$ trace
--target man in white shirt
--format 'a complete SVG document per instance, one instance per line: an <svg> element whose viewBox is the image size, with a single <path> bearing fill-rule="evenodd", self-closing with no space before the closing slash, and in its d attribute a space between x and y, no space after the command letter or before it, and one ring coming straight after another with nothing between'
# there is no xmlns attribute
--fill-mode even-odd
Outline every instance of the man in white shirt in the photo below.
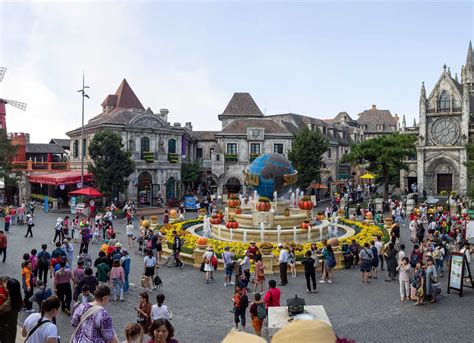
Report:
<svg viewBox="0 0 474 343"><path fill-rule="evenodd" d="M377 239L374 245L376 247L380 262L381 266L381 271L384 271L384 267L383 252L384 245L382 241L381 240L381 236L377 236Z"/></svg>
<svg viewBox="0 0 474 343"><path fill-rule="evenodd" d="M281 242L278 246L280 250L279 258L280 276L281 284L280 282L279 286L283 286L287 284L288 283L287 276L288 257L289 257L288 251L284 248L282 243Z"/></svg>
<svg viewBox="0 0 474 343"><path fill-rule="evenodd" d="M250 252L247 251L245 256L243 260L240 264L245 275L245 278L248 283L250 280L250 271L251 267L250 258Z"/></svg>

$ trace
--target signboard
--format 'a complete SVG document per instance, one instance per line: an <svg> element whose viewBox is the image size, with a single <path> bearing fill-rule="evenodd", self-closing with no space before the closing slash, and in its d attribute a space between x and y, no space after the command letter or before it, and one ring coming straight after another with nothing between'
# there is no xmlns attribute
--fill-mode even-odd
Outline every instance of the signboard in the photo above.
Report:
<svg viewBox="0 0 474 343"><path fill-rule="evenodd" d="M467 221L466 230L466 239L470 244L474 244L474 221Z"/></svg>
<svg viewBox="0 0 474 343"><path fill-rule="evenodd" d="M450 293L450 290L453 289L459 291L459 296L462 297L463 290L463 286L473 288L472 279L471 273L467 263L466 257L464 253L453 252L451 257L450 264L448 280L448 286L447 293ZM468 284L464 285L464 279L467 278L470 280L470 285Z"/></svg>
<svg viewBox="0 0 474 343"><path fill-rule="evenodd" d="M45 196L44 201L44 210L47 214L49 211L49 205L48 196Z"/></svg>
<svg viewBox="0 0 474 343"><path fill-rule="evenodd" d="M75 214L76 213L75 210L77 203L77 197L74 196L70 198L70 210L71 214Z"/></svg>

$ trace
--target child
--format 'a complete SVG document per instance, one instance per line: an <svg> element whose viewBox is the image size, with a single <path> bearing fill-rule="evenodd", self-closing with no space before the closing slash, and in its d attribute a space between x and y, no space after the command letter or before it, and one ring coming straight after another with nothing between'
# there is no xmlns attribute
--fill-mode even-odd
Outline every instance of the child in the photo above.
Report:
<svg viewBox="0 0 474 343"><path fill-rule="evenodd" d="M250 312L251 316L252 325L255 331L256 335L261 336L261 332L264 319L262 314L261 314L259 318L259 307L263 307L263 311L261 310L260 309L260 313L266 312L265 307L265 303L261 298L261 294L259 293L255 293L254 296L254 300L251 304L249 312Z"/></svg>
<svg viewBox="0 0 474 343"><path fill-rule="evenodd" d="M406 299L410 299L410 295L409 284L410 277L411 267L409 263L409 259L407 257L403 257L400 264L396 269L399 273L399 277L400 293L401 301L404 301Z"/></svg>
<svg viewBox="0 0 474 343"><path fill-rule="evenodd" d="M424 291L425 275L425 271L422 267L422 265L421 261L417 261L414 273L414 278L412 282L412 287L414 287L416 291L416 301L415 305L420 306L418 305L423 305L423 300L425 292Z"/></svg>
<svg viewBox="0 0 474 343"><path fill-rule="evenodd" d="M83 303L81 304L89 303L93 301L94 301L94 297L90 292L90 290L89 285L85 284L82 286L81 293L78 298L78 303Z"/></svg>

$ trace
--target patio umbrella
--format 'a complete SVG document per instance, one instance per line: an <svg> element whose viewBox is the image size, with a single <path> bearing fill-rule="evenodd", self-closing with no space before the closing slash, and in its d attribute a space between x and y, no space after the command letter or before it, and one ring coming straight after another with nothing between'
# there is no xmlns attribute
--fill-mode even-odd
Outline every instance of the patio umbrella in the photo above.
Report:
<svg viewBox="0 0 474 343"><path fill-rule="evenodd" d="M375 177L376 176L368 172L367 171L364 175L360 176L360 179L374 179Z"/></svg>
<svg viewBox="0 0 474 343"><path fill-rule="evenodd" d="M69 192L69 195L74 195L72 196L81 195L92 197L100 197L104 195L96 189L91 187L86 187L88 188L84 188Z"/></svg>

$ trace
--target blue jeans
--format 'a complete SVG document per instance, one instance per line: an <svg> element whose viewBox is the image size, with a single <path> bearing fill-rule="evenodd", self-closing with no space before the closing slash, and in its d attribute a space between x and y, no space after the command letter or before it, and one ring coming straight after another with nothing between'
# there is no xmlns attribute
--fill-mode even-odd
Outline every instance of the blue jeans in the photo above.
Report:
<svg viewBox="0 0 474 343"><path fill-rule="evenodd" d="M435 261L436 265L436 269L438 274L443 273L444 273L443 268L443 264L444 262L441 258L440 260L436 259Z"/></svg>
<svg viewBox="0 0 474 343"><path fill-rule="evenodd" d="M115 300L117 299L117 295L120 294L120 299L123 299L123 291L124 293L123 287L123 283L121 279L113 279L113 299Z"/></svg>
<svg viewBox="0 0 474 343"><path fill-rule="evenodd" d="M127 293L129 289L129 271L125 271L125 282L123 288L124 293Z"/></svg>

